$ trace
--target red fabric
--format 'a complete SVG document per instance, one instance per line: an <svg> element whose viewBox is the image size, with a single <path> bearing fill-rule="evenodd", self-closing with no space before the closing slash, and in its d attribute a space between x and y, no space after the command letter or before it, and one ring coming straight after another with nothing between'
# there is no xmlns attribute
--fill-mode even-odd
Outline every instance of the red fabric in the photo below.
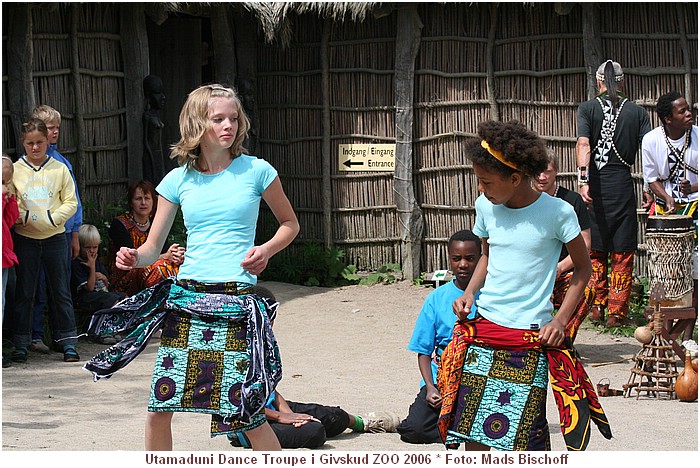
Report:
<svg viewBox="0 0 700 468"><path fill-rule="evenodd" d="M608 276L608 253L591 250L592 274L588 284L595 292L595 300L594 305L599 305L607 308L609 316L627 317L629 310L629 303L633 273L634 252L610 252L610 272Z"/></svg>
<svg viewBox="0 0 700 468"><path fill-rule="evenodd" d="M612 436L608 421L588 376L569 343L559 348L546 347L542 349L548 360L551 386L559 413L561 430L568 450L585 450L589 442L591 422L595 423L603 436L609 440ZM444 351L442 355L437 381L443 400L438 422L438 429L444 442L448 432L454 421L455 401L459 389L466 352L472 342L496 349L541 349L538 331L520 330L506 328L482 318L478 318L474 320L455 323L453 338Z"/></svg>
<svg viewBox="0 0 700 468"><path fill-rule="evenodd" d="M14 251L14 245L10 229L15 223L19 215L19 211L17 201L13 195L3 195L2 208L2 268L9 268L19 263Z"/></svg>

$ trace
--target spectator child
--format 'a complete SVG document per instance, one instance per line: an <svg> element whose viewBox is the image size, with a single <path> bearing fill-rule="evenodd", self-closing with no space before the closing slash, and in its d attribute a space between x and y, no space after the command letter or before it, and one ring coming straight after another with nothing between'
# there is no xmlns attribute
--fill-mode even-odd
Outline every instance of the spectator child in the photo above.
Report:
<svg viewBox="0 0 700 468"><path fill-rule="evenodd" d="M79 256L72 260L71 275L71 289L73 296L74 304L77 309L91 313L101 309L106 309L112 307L120 300L126 297L125 293L109 291L109 283L106 270L98 258L100 239L100 234L96 227L90 224L83 224L79 230L79 239L80 247ZM116 344L116 339L109 334L95 339L102 344Z"/></svg>
<svg viewBox="0 0 700 468"><path fill-rule="evenodd" d="M14 251L14 246L11 231L18 218L19 214L18 206L12 181L14 171L13 162L7 155L3 153L2 158L2 314L4 318L6 288L10 271L17 263L17 257ZM3 355L3 368L10 366L11 361Z"/></svg>
<svg viewBox="0 0 700 468"><path fill-rule="evenodd" d="M481 241L469 230L462 230L452 235L448 242L448 253L450 269L455 277L452 281L437 288L428 295L418 316L408 349L418 354L418 366L422 379L419 393L409 408L408 415L397 428L403 442L421 444L438 443L442 442L437 427L438 418L442 401L442 397L435 383L439 361L443 351L451 339L455 318L451 304L462 295L470 280L481 254Z"/></svg>
<svg viewBox="0 0 700 468"><path fill-rule="evenodd" d="M82 223L82 206L78 191L78 184L71 163L56 149L62 120L61 115L57 110L47 105L39 105L30 113L30 118L36 118L41 120L47 125L49 144L47 151L47 155L66 165L69 170L75 186L75 192L78 205L76 212L65 222L65 233L68 250L65 262L65 266L70 277L71 260L78 255L79 249L78 231ZM36 352L49 353L49 349L44 342L44 334L45 336L43 317L48 304L48 315L51 325L55 326L56 309L53 300L47 300L46 280L45 273L42 266L39 276L33 311L32 340L29 349Z"/></svg>
<svg viewBox="0 0 700 468"><path fill-rule="evenodd" d="M43 266L56 308L52 333L53 340L62 348L65 362L75 362L80 359L75 347L77 341L75 320L70 291L70 280L66 265L68 250L65 235L65 223L77 210L77 199L75 193L75 184L67 167L46 154L49 142L47 127L41 119L30 119L22 127L22 142L26 152L14 165L15 172L13 181L19 195L20 222L15 227L15 252L18 258L14 329L12 361L26 362L28 349L31 342L33 301L38 281L40 267Z"/></svg>

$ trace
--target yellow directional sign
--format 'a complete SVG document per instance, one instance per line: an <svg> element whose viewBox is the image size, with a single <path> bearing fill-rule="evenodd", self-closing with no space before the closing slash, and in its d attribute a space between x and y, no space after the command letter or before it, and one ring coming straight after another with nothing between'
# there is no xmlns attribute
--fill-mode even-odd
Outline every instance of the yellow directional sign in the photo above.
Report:
<svg viewBox="0 0 700 468"><path fill-rule="evenodd" d="M340 144L338 147L338 153L339 171L380 171L393 172L395 167L395 160L396 144Z"/></svg>

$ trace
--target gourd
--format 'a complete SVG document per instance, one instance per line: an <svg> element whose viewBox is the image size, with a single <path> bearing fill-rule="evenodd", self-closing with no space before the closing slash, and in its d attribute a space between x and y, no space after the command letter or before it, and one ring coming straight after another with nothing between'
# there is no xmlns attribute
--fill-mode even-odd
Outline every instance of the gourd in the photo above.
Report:
<svg viewBox="0 0 700 468"><path fill-rule="evenodd" d="M698 399L698 378L697 371L693 369L690 351L686 351L684 368L676 379L675 388L675 392L679 399L680 400L686 402L692 402Z"/></svg>

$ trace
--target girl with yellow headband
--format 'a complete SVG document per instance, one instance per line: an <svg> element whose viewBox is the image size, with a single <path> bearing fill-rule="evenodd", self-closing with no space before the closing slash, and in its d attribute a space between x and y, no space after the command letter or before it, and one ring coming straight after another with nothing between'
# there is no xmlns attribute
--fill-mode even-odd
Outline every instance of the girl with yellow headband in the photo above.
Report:
<svg viewBox="0 0 700 468"><path fill-rule="evenodd" d="M590 381L570 349L565 346L565 327L581 298L591 272L591 264L574 210L567 202L532 189L531 175L541 173L548 165L546 146L542 139L515 120L508 123L489 121L479 124L478 131L479 139L468 144L467 153L479 182L480 195L475 203L476 219L473 232L481 238L483 254L463 295L454 302L453 309L458 318L452 340L443 354L438 379L443 401L438 427L448 448L455 448L464 442L468 450L547 450L551 449L546 415L546 394L550 372L554 391L577 395L573 398L557 396L567 446L572 449L584 449L588 440L589 422L594 419L606 437L612 436ZM570 287L555 317L550 299L556 275L556 268L562 244L566 244L575 266ZM465 318L474 303L477 310L476 319Z"/></svg>

